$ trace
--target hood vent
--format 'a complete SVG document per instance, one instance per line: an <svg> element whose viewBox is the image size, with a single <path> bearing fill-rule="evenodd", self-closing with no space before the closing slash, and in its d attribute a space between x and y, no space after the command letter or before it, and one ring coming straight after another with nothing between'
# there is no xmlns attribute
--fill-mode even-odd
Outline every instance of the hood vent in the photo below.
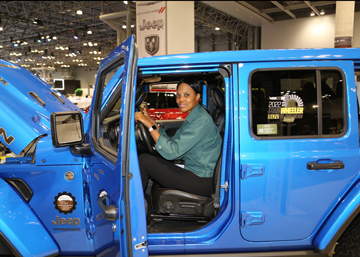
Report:
<svg viewBox="0 0 360 257"><path fill-rule="evenodd" d="M28 93L39 103L43 106L45 107L46 105L44 101L34 92L32 92L32 91Z"/></svg>
<svg viewBox="0 0 360 257"><path fill-rule="evenodd" d="M62 99L61 98L59 95L54 92L51 92L51 96L52 95L59 101L63 104L65 104L65 101Z"/></svg>

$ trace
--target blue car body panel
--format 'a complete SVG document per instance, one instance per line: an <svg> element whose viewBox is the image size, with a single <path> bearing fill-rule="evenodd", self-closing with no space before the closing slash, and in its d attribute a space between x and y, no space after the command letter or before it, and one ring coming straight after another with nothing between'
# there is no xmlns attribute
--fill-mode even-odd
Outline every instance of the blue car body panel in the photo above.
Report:
<svg viewBox="0 0 360 257"><path fill-rule="evenodd" d="M1 91L0 98L0 109L2 110L1 121L0 141L16 154L18 154L32 141L40 135L50 134L50 126L49 117L52 112L80 110L80 109L38 77L22 67L11 64L0 59L0 74L1 79L0 84ZM33 92L37 94L46 105L44 106L32 97L28 92ZM64 102L64 104L59 101L51 92L57 94Z"/></svg>
<svg viewBox="0 0 360 257"><path fill-rule="evenodd" d="M109 197L109 201L119 210L118 219L113 223L102 218L94 220L95 227L101 228L105 233L94 234L93 240L95 247L95 251L100 251L105 249L110 246L115 253L120 253L122 257L127 255L131 246L132 256L146 256L148 253L146 248L138 248L134 246L145 241L147 237L146 228L146 222L143 193L137 189L141 187L137 157L134 142L128 142L124 136L119 137L118 149L116 163L112 163L100 153L96 151L91 136L93 127L89 126L88 134L93 153L93 160L89 162L89 166L87 169L91 174L95 173L99 174L98 179L93 179L89 188L89 200L92 212L95 217L100 217L101 211L96 202L101 192L105 190ZM120 130L119 134L123 135L125 130L129 131L130 137L134 138L134 132L135 130L133 122L129 125L125 110L131 109L131 116L128 118L134 119L134 104L135 94L131 93L135 91L136 79L136 72L134 79L131 75L136 66L136 59L132 56L134 49L134 37L130 37L114 50L101 62L98 74L99 79L104 69L119 58L123 58L124 63L115 73L103 90L101 100L101 111L107 105L112 95L121 92L121 101L119 122ZM129 165L128 169L133 174L137 174L134 178L129 181L129 187L128 191L129 203L126 203L123 192L125 181L124 176L127 162ZM129 206L132 216L130 217L126 210L125 205ZM131 239L125 231L131 230ZM101 84L97 83L94 91L96 91ZM90 125L94 116L89 116ZM112 227L115 225L117 229L113 232ZM98 172L101 169L105 176ZM123 150L128 148L127 144L129 144L129 150Z"/></svg>
<svg viewBox="0 0 360 257"><path fill-rule="evenodd" d="M0 186L1 190L0 195L1 206L0 223L0 231L12 245L21 256L32 256L36 257L53 255L59 252L58 246L48 231L43 225L42 221L37 216L31 208L4 180L0 179Z"/></svg>
<svg viewBox="0 0 360 257"><path fill-rule="evenodd" d="M354 133L357 129L357 123L349 121L345 136L334 138L290 139L255 139L248 126L241 126L241 140L240 153L241 165L264 165L265 173L262 177L251 177L247 179L241 180L241 204L243 212L264 212L266 223L256 226L247 226L241 229L242 236L247 240L256 241L302 240L312 236L323 222L329 212L352 183L360 168L358 134ZM292 62L280 63L276 62L257 64L250 64L239 68L240 85L246 85L251 71L255 69L278 68L314 67L325 68L332 67L347 70L353 70L351 61L331 62L324 61L320 62L315 61L309 62L305 61L299 64ZM340 160L345 164L345 169L328 171L308 170L306 166L308 162L314 162L320 159ZM357 105L356 94L348 95L348 120L357 115L357 109L349 107ZM351 73L346 76L347 90L351 92L356 89L353 77ZM240 123L247 123L250 118L247 110L242 109ZM240 103L250 102L246 93L240 97ZM250 193L255 188L257 188L256 192ZM277 233L273 233L276 229Z"/></svg>
<svg viewBox="0 0 360 257"><path fill-rule="evenodd" d="M100 62L94 97L89 113L84 118L84 131L91 148L91 155L74 154L69 147L54 148L52 144L49 116L54 112L80 110L62 95L65 105L50 93L58 93L30 72L9 62L0 60L0 107L3 112L0 122L0 141L17 155L30 143L40 136L34 156L7 158L6 163L0 165L1 206L12 214L11 218L5 211L0 217L0 230L23 256L40 256L54 254L71 255L127 256L130 251L133 256L147 256L151 254L197 254L309 250L315 249L326 250L351 213L359 208L359 135L356 90L354 79L354 63L360 63L360 49L315 49L239 51L185 54L142 58L137 61L133 55L134 37L130 37ZM135 108L136 66L142 75L172 74L217 72L221 64L229 64L233 73L224 78L226 109L226 118L223 148L220 201L221 209L213 220L198 230L180 233L146 233L147 226L135 134L134 113ZM343 71L346 84L346 131L340 137L320 138L261 140L253 136L249 123L251 118L249 78L255 69L268 69L335 68ZM115 162L96 150L93 131L96 118L92 113L96 108L96 93L103 84L99 79L106 68L120 57L125 61L107 83L101 95L99 112L114 100L113 96L121 91L121 101L119 123L119 146ZM324 158L343 161L346 167L341 170L311 171L306 169L306 163ZM31 200L27 204L4 179L21 178L34 191ZM108 196L108 203L116 207L118 214L116 221L105 220L97 200L105 191ZM261 177L241 179L245 165L263 165L266 173ZM71 196L76 207L69 213L60 212L56 201L63 195ZM265 222L260 225L243 225L244 214L260 212L265 215ZM33 91L46 103L44 107L28 93ZM20 231L36 230L36 236L30 238ZM70 171L74 177L70 180L64 176Z"/></svg>

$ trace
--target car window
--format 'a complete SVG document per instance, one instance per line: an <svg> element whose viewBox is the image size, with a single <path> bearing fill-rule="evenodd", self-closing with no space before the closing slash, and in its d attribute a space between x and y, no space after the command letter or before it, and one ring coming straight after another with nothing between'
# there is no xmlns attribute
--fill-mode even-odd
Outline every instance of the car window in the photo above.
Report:
<svg viewBox="0 0 360 257"><path fill-rule="evenodd" d="M152 92L154 93L149 93L146 100L148 105L148 108L158 109L173 108L178 108L178 106L176 102L176 96L174 91L174 93L170 92Z"/></svg>
<svg viewBox="0 0 360 257"><path fill-rule="evenodd" d="M101 75L102 76L99 80L99 88L100 86L102 91L101 96L101 106L100 110L99 119L96 120L97 124L97 141L101 148L113 156L117 156L118 148L118 141L120 130L119 124L120 118L122 98L122 88L124 69L124 63L120 60L119 62L115 63L105 70L103 72Z"/></svg>
<svg viewBox="0 0 360 257"><path fill-rule="evenodd" d="M343 102L343 82L341 73L337 70L317 70L280 70L258 71L254 72L251 77L251 89L252 131L254 135L264 137L312 136L321 135L339 134L343 132L344 117Z"/></svg>

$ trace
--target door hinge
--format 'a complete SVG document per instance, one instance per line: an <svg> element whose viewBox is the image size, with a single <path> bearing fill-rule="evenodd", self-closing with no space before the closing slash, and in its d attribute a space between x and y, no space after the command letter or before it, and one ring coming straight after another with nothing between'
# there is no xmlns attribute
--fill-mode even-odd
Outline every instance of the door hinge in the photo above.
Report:
<svg viewBox="0 0 360 257"><path fill-rule="evenodd" d="M265 171L265 166L261 164L243 164L242 167L241 175L241 179L245 179L249 177L256 176L260 176L264 175Z"/></svg>
<svg viewBox="0 0 360 257"><path fill-rule="evenodd" d="M229 185L227 181L225 181L224 185L221 185L221 188L225 189L225 191L226 193L229 187Z"/></svg>
<svg viewBox="0 0 360 257"><path fill-rule="evenodd" d="M251 225L260 225L264 223L265 219L265 217L263 213L261 212L242 212L241 215L241 226L244 227Z"/></svg>
<svg viewBox="0 0 360 257"><path fill-rule="evenodd" d="M83 182L87 183L88 185L91 181L91 175L90 170L87 165L85 165L82 170L83 176Z"/></svg>
<svg viewBox="0 0 360 257"><path fill-rule="evenodd" d="M142 249L142 248L146 248L147 246L147 241L145 241L140 243L139 243L134 246L135 250Z"/></svg>

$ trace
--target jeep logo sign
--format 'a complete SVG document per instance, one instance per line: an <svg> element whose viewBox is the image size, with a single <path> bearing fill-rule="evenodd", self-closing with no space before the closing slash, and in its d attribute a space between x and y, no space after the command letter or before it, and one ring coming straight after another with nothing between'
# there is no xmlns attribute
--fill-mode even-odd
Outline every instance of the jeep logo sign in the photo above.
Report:
<svg viewBox="0 0 360 257"><path fill-rule="evenodd" d="M167 55L166 48L166 1L136 1L136 13L137 35L138 57L148 57L158 55Z"/></svg>
<svg viewBox="0 0 360 257"><path fill-rule="evenodd" d="M158 30L163 29L164 25L164 21L163 19L159 20L147 21L144 18L143 23L143 24L139 26L140 31L142 31L146 29L148 30L152 29L156 29Z"/></svg>

